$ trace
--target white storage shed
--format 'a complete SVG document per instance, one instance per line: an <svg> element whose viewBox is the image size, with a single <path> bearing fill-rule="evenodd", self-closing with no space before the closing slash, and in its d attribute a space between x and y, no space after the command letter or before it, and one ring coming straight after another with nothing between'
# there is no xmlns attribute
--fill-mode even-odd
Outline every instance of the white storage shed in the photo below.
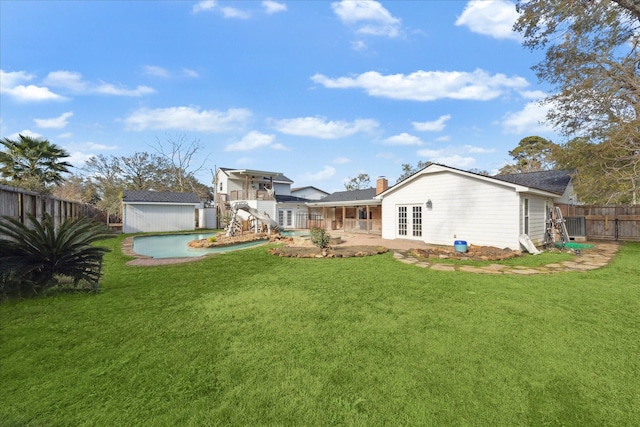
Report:
<svg viewBox="0 0 640 427"><path fill-rule="evenodd" d="M123 233L150 232L173 231L194 230L196 222L196 209L201 205L196 193L188 193L157 191L123 190Z"/></svg>

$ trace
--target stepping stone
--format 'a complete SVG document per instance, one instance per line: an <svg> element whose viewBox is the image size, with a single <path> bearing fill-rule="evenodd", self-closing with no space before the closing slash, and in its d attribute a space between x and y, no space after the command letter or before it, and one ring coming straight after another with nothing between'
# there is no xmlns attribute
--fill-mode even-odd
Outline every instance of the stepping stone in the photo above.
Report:
<svg viewBox="0 0 640 427"><path fill-rule="evenodd" d="M431 269L441 271L456 271L454 266L445 264L434 264L435 265L431 266Z"/></svg>

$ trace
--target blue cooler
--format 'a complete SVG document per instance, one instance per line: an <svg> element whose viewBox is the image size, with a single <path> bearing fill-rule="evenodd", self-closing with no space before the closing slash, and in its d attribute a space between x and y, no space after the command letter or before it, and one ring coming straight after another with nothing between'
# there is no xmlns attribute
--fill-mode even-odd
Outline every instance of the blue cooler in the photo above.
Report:
<svg viewBox="0 0 640 427"><path fill-rule="evenodd" d="M454 243L454 248L455 252L457 252L466 253L468 248L467 245L467 241L457 240Z"/></svg>

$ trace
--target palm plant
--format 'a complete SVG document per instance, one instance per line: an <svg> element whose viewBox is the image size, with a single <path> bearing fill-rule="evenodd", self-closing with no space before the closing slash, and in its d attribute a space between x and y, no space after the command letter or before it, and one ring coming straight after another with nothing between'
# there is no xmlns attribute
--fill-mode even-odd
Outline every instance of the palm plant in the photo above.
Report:
<svg viewBox="0 0 640 427"><path fill-rule="evenodd" d="M88 283L94 290L98 290L103 256L109 249L92 244L98 240L113 236L103 225L85 218L68 219L56 229L50 215L46 213L41 224L34 216L29 215L29 225L23 224L15 218L5 216L0 218L0 283L0 292L7 294L37 293L44 289L57 285L64 278L71 279L75 288L82 282Z"/></svg>
<svg viewBox="0 0 640 427"><path fill-rule="evenodd" d="M70 173L69 168L73 167L70 163L60 160L70 155L63 149L45 139L41 139L20 135L16 141L5 137L0 143L4 146L4 151L0 151L0 172L3 178L7 178L19 184L25 184L29 187L43 187L48 184L58 184L63 180L62 173Z"/></svg>

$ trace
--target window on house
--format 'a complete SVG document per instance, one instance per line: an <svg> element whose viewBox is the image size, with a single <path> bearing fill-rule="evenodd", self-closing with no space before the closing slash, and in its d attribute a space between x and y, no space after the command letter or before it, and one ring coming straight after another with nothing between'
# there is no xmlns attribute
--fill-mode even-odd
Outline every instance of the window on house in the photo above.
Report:
<svg viewBox="0 0 640 427"><path fill-rule="evenodd" d="M398 235L405 236L407 235L407 207L405 206L399 206L398 209Z"/></svg>
<svg viewBox="0 0 640 427"><path fill-rule="evenodd" d="M422 236L422 206L413 206L412 209L413 216L412 219L412 234L414 237L418 237Z"/></svg>
<svg viewBox="0 0 640 427"><path fill-rule="evenodd" d="M286 225L290 227L291 225L292 227L292 212L291 210L287 210L287 223Z"/></svg>
<svg viewBox="0 0 640 427"><path fill-rule="evenodd" d="M278 213L278 222L280 226L284 226L284 212L283 210L279 210Z"/></svg>
<svg viewBox="0 0 640 427"><path fill-rule="evenodd" d="M220 182L219 185L219 191L222 192L223 190L223 182Z"/></svg>

